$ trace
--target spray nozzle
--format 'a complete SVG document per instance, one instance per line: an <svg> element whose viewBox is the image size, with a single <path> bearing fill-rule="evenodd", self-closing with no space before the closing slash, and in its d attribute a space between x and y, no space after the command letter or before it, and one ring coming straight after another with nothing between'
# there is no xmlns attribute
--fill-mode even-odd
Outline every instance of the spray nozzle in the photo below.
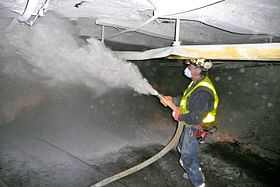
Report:
<svg viewBox="0 0 280 187"><path fill-rule="evenodd" d="M163 95L156 91L154 92L156 93L152 94L160 99L162 99Z"/></svg>

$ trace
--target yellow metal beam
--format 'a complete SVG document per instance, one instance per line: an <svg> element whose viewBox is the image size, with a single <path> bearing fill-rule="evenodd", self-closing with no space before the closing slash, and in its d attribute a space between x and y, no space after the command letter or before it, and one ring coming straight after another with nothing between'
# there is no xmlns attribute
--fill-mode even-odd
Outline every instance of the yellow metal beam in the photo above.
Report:
<svg viewBox="0 0 280 187"><path fill-rule="evenodd" d="M181 50L185 53L190 57L199 58L213 59L220 60L261 60L280 61L280 44L278 43L269 43L265 44L250 44L228 45L217 45L195 46L182 46Z"/></svg>
<svg viewBox="0 0 280 187"><path fill-rule="evenodd" d="M261 44L239 44L217 45L193 45L175 46L163 48L154 49L142 52L130 52L126 51L119 52L115 52L118 56L124 59L129 60L140 60L158 58L162 58L166 57L174 59L195 58L200 58L216 60L245 60L268 61L280 61L280 43L263 43Z"/></svg>

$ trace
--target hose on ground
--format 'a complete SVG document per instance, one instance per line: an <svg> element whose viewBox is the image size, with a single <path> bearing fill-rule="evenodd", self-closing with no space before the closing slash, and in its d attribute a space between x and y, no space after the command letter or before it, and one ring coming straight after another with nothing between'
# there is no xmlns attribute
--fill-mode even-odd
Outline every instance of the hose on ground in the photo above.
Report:
<svg viewBox="0 0 280 187"><path fill-rule="evenodd" d="M104 186L115 181L127 176L142 169L147 166L153 163L158 160L171 150L172 148L176 146L182 133L183 129L183 125L179 123L178 124L176 132L170 142L158 153L147 160L133 167L114 175L99 182L89 187L99 187Z"/></svg>

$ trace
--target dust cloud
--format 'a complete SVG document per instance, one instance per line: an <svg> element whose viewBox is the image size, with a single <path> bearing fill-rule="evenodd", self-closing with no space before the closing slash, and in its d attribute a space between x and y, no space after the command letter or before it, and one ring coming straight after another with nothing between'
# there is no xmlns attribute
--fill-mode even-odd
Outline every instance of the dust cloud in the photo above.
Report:
<svg viewBox="0 0 280 187"><path fill-rule="evenodd" d="M113 88L131 88L137 92L143 94L153 94L156 92L148 82L141 74L138 68L135 64L116 58L110 49L106 48L104 44L95 39L91 38L89 42L82 40L78 33L77 29L74 23L58 15L51 13L40 19L31 27L24 24L17 23L13 28L8 31L1 30L0 42L1 66L1 71L6 74L18 76L24 79L35 81L51 86L62 86L66 84L83 84L95 90L97 94L101 94Z"/></svg>

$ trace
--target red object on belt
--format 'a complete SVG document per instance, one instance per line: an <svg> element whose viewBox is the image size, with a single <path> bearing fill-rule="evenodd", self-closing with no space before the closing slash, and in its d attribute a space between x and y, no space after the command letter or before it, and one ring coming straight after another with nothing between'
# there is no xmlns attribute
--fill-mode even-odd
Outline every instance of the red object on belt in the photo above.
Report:
<svg viewBox="0 0 280 187"><path fill-rule="evenodd" d="M200 141L205 141L207 137L208 133L209 132L203 132L205 131L198 130L198 131L195 136L197 140L198 139Z"/></svg>
<svg viewBox="0 0 280 187"><path fill-rule="evenodd" d="M199 129L197 133L196 132L196 137L197 139L201 137L202 133L201 129L200 131Z"/></svg>

